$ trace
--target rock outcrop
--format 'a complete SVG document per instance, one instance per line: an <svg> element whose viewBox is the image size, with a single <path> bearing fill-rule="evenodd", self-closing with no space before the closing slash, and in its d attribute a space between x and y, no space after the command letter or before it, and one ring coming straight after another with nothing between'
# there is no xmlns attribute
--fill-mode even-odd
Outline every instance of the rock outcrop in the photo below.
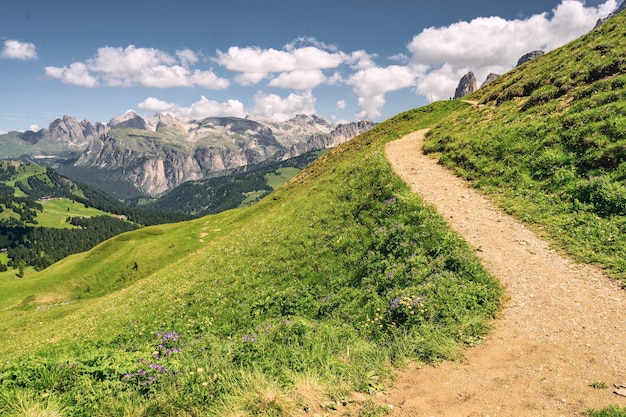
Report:
<svg viewBox="0 0 626 417"><path fill-rule="evenodd" d="M536 58L545 54L545 52L541 50L535 50L537 51L533 51L526 54L521 57L520 58L517 63L517 67Z"/></svg>
<svg viewBox="0 0 626 417"><path fill-rule="evenodd" d="M474 73L470 71L462 77L456 90L454 98L457 99L469 94L473 93L477 88L477 82Z"/></svg>
<svg viewBox="0 0 626 417"><path fill-rule="evenodd" d="M130 128L146 130L147 126L146 121L133 111L129 109L124 115L115 117L110 120L108 124L109 128L114 129L126 128Z"/></svg>
<svg viewBox="0 0 626 417"><path fill-rule="evenodd" d="M614 12L610 14L605 18L599 19L596 24L594 28L596 28L603 24L605 22L616 14L623 12L626 8L626 1L624 1Z"/></svg>
<svg viewBox="0 0 626 417"><path fill-rule="evenodd" d="M486 85L495 80L501 76L500 74L490 73L487 77L485 81L481 84L481 88L482 87Z"/></svg>
<svg viewBox="0 0 626 417"><path fill-rule="evenodd" d="M92 124L86 120L79 120L73 117L66 115L51 122L48 128L43 128L36 132L32 131L23 132L19 138L33 145L38 149L54 146L57 153L64 153L67 151L83 150L91 140L107 133L109 130L107 126L101 123Z"/></svg>

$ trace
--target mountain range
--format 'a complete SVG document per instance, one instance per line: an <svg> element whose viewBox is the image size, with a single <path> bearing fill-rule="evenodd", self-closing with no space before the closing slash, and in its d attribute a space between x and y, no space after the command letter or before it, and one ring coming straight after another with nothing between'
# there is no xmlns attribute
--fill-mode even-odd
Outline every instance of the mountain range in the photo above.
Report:
<svg viewBox="0 0 626 417"><path fill-rule="evenodd" d="M189 120L175 117L169 114L158 113L146 120L132 110L113 118L107 124L95 123L66 116L54 120L49 126L38 131L12 132L0 136L0 159L16 158L33 161L51 167L72 178L98 187L121 199L142 196L159 196L188 181L229 174L234 171L288 159L316 150L332 148L373 127L375 123L363 121L346 124L334 124L316 115L299 115L290 120L281 122L250 116L245 118L225 117L210 117L200 120Z"/></svg>

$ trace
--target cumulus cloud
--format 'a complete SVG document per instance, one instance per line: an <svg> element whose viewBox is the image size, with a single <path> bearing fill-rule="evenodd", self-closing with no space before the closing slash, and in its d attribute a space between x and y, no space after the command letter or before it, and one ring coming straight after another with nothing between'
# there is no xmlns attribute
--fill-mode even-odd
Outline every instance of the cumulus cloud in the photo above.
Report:
<svg viewBox="0 0 626 417"><path fill-rule="evenodd" d="M357 115L358 118L368 118L375 119L381 116L381 111L385 103L384 95L389 92L413 86L415 81L415 76L409 67L393 65L386 67L374 67L361 70L351 75L347 81L347 84L352 85L354 90L358 96L358 106L361 111Z"/></svg>
<svg viewBox="0 0 626 417"><path fill-rule="evenodd" d="M255 114L275 120L282 121L288 120L299 114L312 114L316 113L315 106L316 100L311 91L309 90L299 94L293 93L284 98L274 94L269 94L259 91L254 97L254 106L251 112Z"/></svg>
<svg viewBox="0 0 626 417"><path fill-rule="evenodd" d="M95 87L98 83L97 79L90 74L85 64L81 63L74 63L69 66L57 67L49 66L45 67L45 76L48 78L53 78L60 79L65 84L86 87Z"/></svg>
<svg viewBox="0 0 626 417"><path fill-rule="evenodd" d="M221 103L216 101L207 99L205 96L201 96L200 100L187 107L182 106L176 103L170 103L153 97L149 97L138 104L138 108L143 111L149 113L159 112L164 113L168 113L178 117L192 119L202 119L208 117L245 117L244 106L239 100L230 100Z"/></svg>
<svg viewBox="0 0 626 417"><path fill-rule="evenodd" d="M269 86L282 88L286 88L298 90L306 90L314 88L324 82L326 78L321 70L294 70L296 71L286 72L281 74L269 82Z"/></svg>
<svg viewBox="0 0 626 417"><path fill-rule="evenodd" d="M4 43L4 47L0 53L0 57L7 59L28 60L32 60L37 59L37 54L35 45L32 43L22 42L15 40L6 40Z"/></svg>
<svg viewBox="0 0 626 417"><path fill-rule="evenodd" d="M192 51L187 49L176 52L176 57L154 48L138 48L130 44L127 48L115 47L108 47L99 48L96 55L82 63L74 63L69 66L60 67L46 66L46 77L51 78L58 78L67 84L88 87L93 87L100 85L124 87L137 86L162 88L200 86L204 88L217 89L223 89L229 87L229 81L219 77L211 71L192 70L188 67L195 64L199 61L198 55Z"/></svg>
<svg viewBox="0 0 626 417"><path fill-rule="evenodd" d="M452 95L460 77L469 70L474 71L479 82L483 81L490 72L502 73L512 69L522 55L528 52L539 49L549 51L559 47L589 31L595 24L599 18L604 17L616 8L616 0L609 0L597 7L586 7L583 1L575 0L563 0L552 12L534 15L525 19L508 20L498 17L480 17L467 22L459 22L446 27L429 27L414 37L407 47L413 56L410 65L417 77L417 92L429 98L444 99Z"/></svg>
<svg viewBox="0 0 626 417"><path fill-rule="evenodd" d="M301 89L312 88L324 81L322 70L336 68L345 62L349 57L344 53L332 50L327 50L320 48L325 45L317 42L315 46L308 46L296 47L301 41L288 45L282 50L272 48L266 49L255 47L241 47L235 46L231 47L225 52L218 50L215 60L218 64L231 71L240 73L234 80L243 85L251 85L259 82L275 73L280 73L273 81L276 86L291 89L290 85L295 84L295 89ZM313 40L306 38L306 42L313 42Z"/></svg>
<svg viewBox="0 0 626 417"><path fill-rule="evenodd" d="M346 108L346 101L344 100L338 100L336 104L337 109L339 109L341 110Z"/></svg>

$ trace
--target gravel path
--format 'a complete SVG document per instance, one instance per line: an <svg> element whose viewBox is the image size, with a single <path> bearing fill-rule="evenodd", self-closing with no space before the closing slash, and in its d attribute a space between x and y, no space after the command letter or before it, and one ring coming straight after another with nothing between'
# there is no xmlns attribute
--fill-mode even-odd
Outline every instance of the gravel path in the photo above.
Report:
<svg viewBox="0 0 626 417"><path fill-rule="evenodd" d="M425 131L417 131L387 145L386 153L396 172L449 222L450 226L475 248L483 263L505 286L508 297L500 318L494 322L494 329L484 343L466 351L464 361L448 362L437 367L425 366L419 369L414 366L398 374L395 385L382 400L394 407L393 416L578 416L590 408L599 408L614 404L626 407L626 397L615 393L621 392L620 385L626 385L626 292L595 267L575 263L560 255L519 222L499 211L485 198L422 152L422 143ZM607 388L592 388L590 383L604 383Z"/></svg>

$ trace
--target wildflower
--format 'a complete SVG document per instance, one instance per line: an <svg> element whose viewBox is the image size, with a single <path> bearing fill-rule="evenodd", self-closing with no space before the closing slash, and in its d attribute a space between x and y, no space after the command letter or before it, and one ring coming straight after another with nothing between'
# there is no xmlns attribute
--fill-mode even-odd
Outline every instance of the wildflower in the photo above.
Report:
<svg viewBox="0 0 626 417"><path fill-rule="evenodd" d="M396 198L394 197L390 197L392 198L389 198L385 200L384 201L385 204L393 204L396 200Z"/></svg>
<svg viewBox="0 0 626 417"><path fill-rule="evenodd" d="M208 387L208 381L207 383L206 381L202 383L202 386L206 387L207 385Z"/></svg>
<svg viewBox="0 0 626 417"><path fill-rule="evenodd" d="M197 368L197 372L200 373L201 373L205 370L202 368Z"/></svg>

